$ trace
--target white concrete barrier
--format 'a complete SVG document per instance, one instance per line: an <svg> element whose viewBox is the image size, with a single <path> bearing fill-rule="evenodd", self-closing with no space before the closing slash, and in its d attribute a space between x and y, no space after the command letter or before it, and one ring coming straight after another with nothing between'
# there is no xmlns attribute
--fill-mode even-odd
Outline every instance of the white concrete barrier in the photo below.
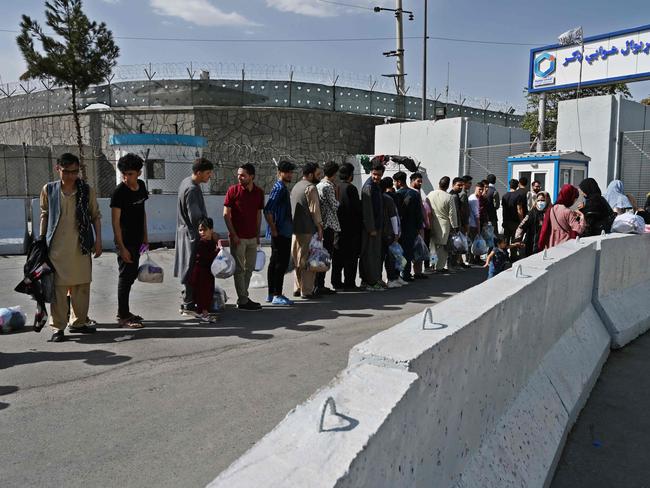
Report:
<svg viewBox="0 0 650 488"><path fill-rule="evenodd" d="M548 486L567 435L595 382L609 351L609 336L591 303L596 257L594 244L569 242L554 249L545 257L538 255L521 261L521 272L509 271L431 308L431 320L424 314L416 315L354 347L339 386L346 392L342 405L367 405L353 414L363 432L318 433L303 420L309 411L312 417L322 403L327 389L288 415L282 423L217 478L211 487L288 486L333 487L427 487ZM416 376L415 380L402 379L401 388L385 398L380 387L377 391L360 388L364 381L349 386L345 379L351 375L362 376L377 369ZM377 421L376 409L391 412ZM365 441L361 450L350 440Z"/></svg>
<svg viewBox="0 0 650 488"><path fill-rule="evenodd" d="M594 304L611 335L613 348L621 348L650 328L650 266L648 262L650 255L650 234L638 235L628 235L612 234L607 237L598 239L600 249L593 298Z"/></svg>
<svg viewBox="0 0 650 488"><path fill-rule="evenodd" d="M26 204L24 199L2 198L0 202L0 255L24 254L26 251L26 246L28 235Z"/></svg>

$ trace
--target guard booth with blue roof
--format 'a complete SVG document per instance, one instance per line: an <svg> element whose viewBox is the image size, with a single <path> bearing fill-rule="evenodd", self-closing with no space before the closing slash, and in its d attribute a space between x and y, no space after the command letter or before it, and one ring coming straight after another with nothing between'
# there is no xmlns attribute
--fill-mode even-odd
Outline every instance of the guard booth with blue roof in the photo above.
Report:
<svg viewBox="0 0 650 488"><path fill-rule="evenodd" d="M565 184L571 184L577 187L582 180L588 177L588 169L591 158L578 151L551 151L549 152L525 153L508 157L508 179L518 179L524 176L529 179L529 187L535 179L540 182L543 190L550 194L554 203L557 199L559 189Z"/></svg>

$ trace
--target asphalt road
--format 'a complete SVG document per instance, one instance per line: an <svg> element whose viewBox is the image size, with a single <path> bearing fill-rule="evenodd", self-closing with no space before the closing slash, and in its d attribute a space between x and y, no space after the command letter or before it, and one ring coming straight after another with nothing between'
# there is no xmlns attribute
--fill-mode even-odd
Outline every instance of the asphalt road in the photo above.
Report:
<svg viewBox="0 0 650 488"><path fill-rule="evenodd" d="M49 343L50 329L37 334L28 327L26 332L0 336L0 483L3 488L35 486L96 487L177 487L204 486L281 420L294 407L335 376L346 364L349 349L354 345L427 307L486 279L485 270L464 270L448 276L433 276L400 289L376 293L348 293L309 302L300 301L290 309L265 308L260 312L239 312L232 306L234 293L231 279L225 281L231 304L218 324L199 325L178 315L179 285L171 275L173 251L162 250L151 254L166 270L165 282L159 285L136 283L132 295L132 311L147 318L145 330L116 329L116 255L107 253L95 262L90 315L100 323L96 335L71 335L65 343ZM23 257L0 258L0 306L22 305L30 315L36 306L25 296L12 292L22 275ZM267 290L253 290L253 299L262 300ZM284 288L290 294L290 276Z"/></svg>

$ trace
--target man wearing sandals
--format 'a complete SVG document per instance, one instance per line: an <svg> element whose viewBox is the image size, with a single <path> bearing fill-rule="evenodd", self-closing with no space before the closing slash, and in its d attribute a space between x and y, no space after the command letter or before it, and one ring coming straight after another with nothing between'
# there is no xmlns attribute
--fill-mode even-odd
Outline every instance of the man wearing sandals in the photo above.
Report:
<svg viewBox="0 0 650 488"><path fill-rule="evenodd" d="M69 331L80 333L93 333L97 330L89 322L88 313L92 272L91 253L96 258L102 254L101 235L101 218L94 189L79 177L80 163L76 155L65 153L57 160L56 168L61 180L48 183L43 187L40 196L41 217L40 222L40 235L46 239L50 261L54 267L54 295L51 306L51 325L56 331L51 338L52 342L61 342L65 340L64 331L69 322Z"/></svg>
<svg viewBox="0 0 650 488"><path fill-rule="evenodd" d="M129 307L129 297L131 288L138 274L139 260L141 250L148 246L148 239L145 206L145 202L148 198L148 193L144 182L139 179L143 165L143 160L137 155L129 153L119 159L117 166L122 176L122 182L116 188L111 197L110 203L115 244L118 254L117 258L119 273L117 293L118 301L118 307L117 320L120 327L142 328L142 317L132 314Z"/></svg>

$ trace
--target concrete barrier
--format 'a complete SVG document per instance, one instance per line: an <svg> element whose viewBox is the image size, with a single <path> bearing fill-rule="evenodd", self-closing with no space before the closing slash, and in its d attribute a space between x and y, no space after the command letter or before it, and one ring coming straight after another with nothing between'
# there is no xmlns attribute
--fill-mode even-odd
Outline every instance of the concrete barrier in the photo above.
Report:
<svg viewBox="0 0 650 488"><path fill-rule="evenodd" d="M7 199L0 199L0 214L2 217L0 228L0 255L24 254L26 251L26 246L28 235L26 204L25 199Z"/></svg>
<svg viewBox="0 0 650 488"><path fill-rule="evenodd" d="M567 435L595 382L609 351L609 336L591 303L596 260L595 244L570 242L558 247L551 252L521 260L521 272L509 271L432 307L430 319L425 313L411 318L352 348L348 368L340 380L292 412L270 433L217 478L210 487L278 486L343 487L426 487L548 486ZM341 412L366 404L364 409L353 410L361 432L318 433L311 424L327 392L338 393ZM378 369L402 375L415 374L415 378L400 376L401 386L385 399L381 388L369 391L345 380L352 375L361 376ZM379 408L389 413L378 419L376 413Z"/></svg>
<svg viewBox="0 0 650 488"><path fill-rule="evenodd" d="M638 235L619 235L613 234L605 238L599 238L599 257L593 297L594 304L611 336L613 349L622 347L650 328L650 268L648 261L650 254L650 234Z"/></svg>

